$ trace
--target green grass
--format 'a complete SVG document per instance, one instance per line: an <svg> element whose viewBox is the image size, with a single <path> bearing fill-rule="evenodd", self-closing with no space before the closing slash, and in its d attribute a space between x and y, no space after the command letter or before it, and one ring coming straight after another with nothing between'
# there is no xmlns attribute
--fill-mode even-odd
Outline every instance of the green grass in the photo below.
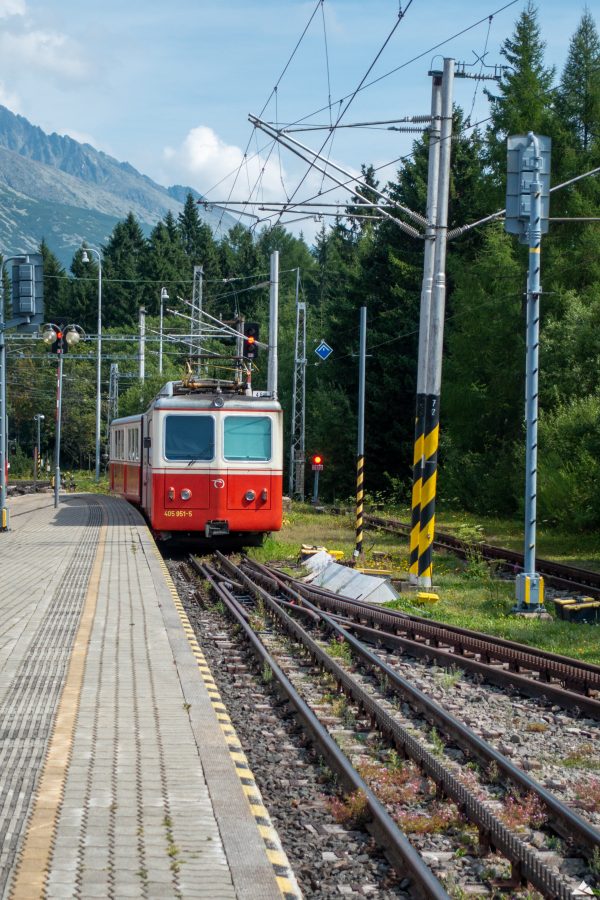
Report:
<svg viewBox="0 0 600 900"><path fill-rule="evenodd" d="M527 620L509 615L514 603L514 581L494 578L493 571L475 558L466 562L438 551L434 555L434 582L441 601L431 609L417 606L412 594L404 594L391 605L406 611L582 659L600 665L600 626L572 624L555 619L551 621ZM292 564L298 559L301 544L317 545L344 551L344 559L351 559L354 548L354 521L351 515L316 514L310 507L294 504L291 512L286 514L282 530L272 535L261 549L251 551L250 555L264 562L275 560ZM399 577L406 577L408 569L408 539L366 528L364 537L365 567L392 569ZM582 565L594 564L600 570L600 554L595 549L600 543L598 534L568 535L547 530L540 540L540 554ZM522 524L494 519L482 520L462 514L443 512L436 524L440 530L483 532L484 539L505 546L520 548ZM393 513L403 521L408 521L406 510Z"/></svg>
<svg viewBox="0 0 600 900"><path fill-rule="evenodd" d="M451 534L468 541L480 540L513 550L522 551L524 538L522 520L477 516L468 513L442 509L436 509L436 530ZM537 521L537 556L572 565L600 571L600 534L595 532L566 532L549 526L543 521ZM410 522L410 511L406 508L390 507L378 514L397 518L404 522Z"/></svg>

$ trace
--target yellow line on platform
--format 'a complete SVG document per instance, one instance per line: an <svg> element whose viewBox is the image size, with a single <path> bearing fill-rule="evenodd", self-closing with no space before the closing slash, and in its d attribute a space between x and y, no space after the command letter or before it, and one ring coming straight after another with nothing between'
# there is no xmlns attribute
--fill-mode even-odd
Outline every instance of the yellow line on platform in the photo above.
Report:
<svg viewBox="0 0 600 900"><path fill-rule="evenodd" d="M78 629L72 648L68 671L58 706L42 772L22 847L19 855L10 895L11 900L33 900L45 896L45 884L50 870L56 830L63 800L65 785L71 758L89 642L95 614L107 534L107 525L101 525L99 539Z"/></svg>
<svg viewBox="0 0 600 900"><path fill-rule="evenodd" d="M301 900L302 895L276 830L264 805L260 793L241 743L236 733L213 677L210 668L193 630L168 569L155 544L154 548L190 647L197 663L200 676L205 686L236 772L241 781L242 790L246 797L259 832L265 843L265 850L269 861L273 867L275 880L282 896L286 900ZM270 848L276 848L276 857L270 852Z"/></svg>

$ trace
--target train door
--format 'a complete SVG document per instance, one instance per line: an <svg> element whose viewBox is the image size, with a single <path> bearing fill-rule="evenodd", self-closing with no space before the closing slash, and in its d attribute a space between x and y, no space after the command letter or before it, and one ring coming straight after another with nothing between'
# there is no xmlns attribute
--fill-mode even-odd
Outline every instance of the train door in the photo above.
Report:
<svg viewBox="0 0 600 900"><path fill-rule="evenodd" d="M143 438L141 451L142 465L142 506L149 515L151 511L152 495L152 455L153 451L152 444L152 414L142 417L142 434Z"/></svg>

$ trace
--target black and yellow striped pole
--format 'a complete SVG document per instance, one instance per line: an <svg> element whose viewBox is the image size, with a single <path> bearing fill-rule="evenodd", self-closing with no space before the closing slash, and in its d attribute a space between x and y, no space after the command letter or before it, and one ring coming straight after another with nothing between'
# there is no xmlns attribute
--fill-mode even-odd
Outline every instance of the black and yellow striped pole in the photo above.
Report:
<svg viewBox="0 0 600 900"><path fill-rule="evenodd" d="M432 71L431 124L429 130L428 175L427 206L426 210L427 226L425 236L423 272L420 311L415 428L413 462L413 478L411 502L411 522L409 568L409 582L416 586L418 582L418 568L422 483L424 459L424 439L426 398L425 394L434 267L440 149L440 131L442 71Z"/></svg>
<svg viewBox="0 0 600 900"><path fill-rule="evenodd" d="M421 586L430 587L432 582L432 548L435 531L435 507L437 476L437 460L439 436L439 396L426 396L424 424L423 451L424 464L422 478L419 533L418 562L418 579Z"/></svg>
<svg viewBox="0 0 600 900"><path fill-rule="evenodd" d="M409 555L409 581L416 585L418 574L420 519L424 438L424 426L425 396L418 392L417 397L415 424L415 432L413 462L413 479L411 501L411 523Z"/></svg>
<svg viewBox="0 0 600 900"><path fill-rule="evenodd" d="M452 103L454 72L454 59L445 58L443 67L440 142L440 151L433 277L427 353L422 473L420 507L418 575L418 585L427 589L432 587L432 549L435 531L435 514L439 433L439 420L446 286L445 278L452 133Z"/></svg>
<svg viewBox="0 0 600 900"><path fill-rule="evenodd" d="M366 363L366 340L367 318L367 308L363 306L360 311L360 337L359 370L358 424L356 491L356 540L354 556L359 558L363 553L363 514L364 492L364 442Z"/></svg>

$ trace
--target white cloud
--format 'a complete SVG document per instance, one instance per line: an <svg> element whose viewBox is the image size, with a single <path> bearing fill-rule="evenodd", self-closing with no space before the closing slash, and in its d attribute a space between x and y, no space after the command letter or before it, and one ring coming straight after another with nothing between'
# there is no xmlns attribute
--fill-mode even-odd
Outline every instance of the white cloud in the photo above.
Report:
<svg viewBox="0 0 600 900"><path fill-rule="evenodd" d="M249 151L246 161L241 147L225 143L210 127L201 125L191 129L179 148L166 147L163 152L163 158L169 179L187 182L191 181L193 186L202 193L210 192L210 196L215 199L225 199L235 183L233 199L245 200L260 182L259 199L281 199L284 192L281 181L285 174L279 167L278 157L273 153L270 158Z"/></svg>
<svg viewBox="0 0 600 900"><path fill-rule="evenodd" d="M5 18L16 15L21 16L25 15L26 11L26 5L24 0L0 0L0 18Z"/></svg>
<svg viewBox="0 0 600 900"><path fill-rule="evenodd" d="M62 80L79 81L87 77L89 71L89 67L76 44L62 33L39 30L18 32L3 32L0 36L0 54L4 63L9 70L14 67L36 69L57 77Z"/></svg>
<svg viewBox="0 0 600 900"><path fill-rule="evenodd" d="M0 81L0 104L8 108L13 112L18 113L22 111L20 99L17 94L8 89L3 82Z"/></svg>

